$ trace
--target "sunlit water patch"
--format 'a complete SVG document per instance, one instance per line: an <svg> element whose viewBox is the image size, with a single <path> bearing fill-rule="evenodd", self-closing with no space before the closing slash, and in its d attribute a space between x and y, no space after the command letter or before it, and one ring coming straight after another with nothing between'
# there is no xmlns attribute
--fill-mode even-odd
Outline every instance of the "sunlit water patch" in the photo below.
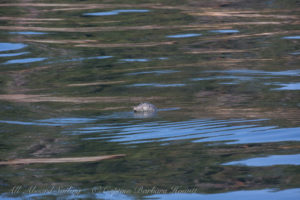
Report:
<svg viewBox="0 0 300 200"><path fill-rule="evenodd" d="M30 53L28 52L21 52L19 53L12 53L0 54L0 57L9 57L18 56Z"/></svg>
<svg viewBox="0 0 300 200"><path fill-rule="evenodd" d="M25 58L23 59L16 59L7 61L3 64L23 64L37 62L43 61L47 59L48 58Z"/></svg>
<svg viewBox="0 0 300 200"><path fill-rule="evenodd" d="M239 30L229 29L225 29L223 30L212 30L209 32L216 33L222 33L226 34L233 33L239 33L240 31Z"/></svg>
<svg viewBox="0 0 300 200"><path fill-rule="evenodd" d="M20 31L16 32L8 32L11 34L28 35L40 35L49 34L45 32L41 32L29 31Z"/></svg>
<svg viewBox="0 0 300 200"><path fill-rule="evenodd" d="M261 167L265 166L282 165L300 165L300 154L295 154L297 155L275 155L264 157L247 159L238 161L234 161L222 164L225 165L237 165L254 166Z"/></svg>
<svg viewBox="0 0 300 200"><path fill-rule="evenodd" d="M123 13L145 13L150 11L151 10L143 9L125 9L123 10L115 10L102 12L86 13L82 15L87 16L104 16L117 15Z"/></svg>
<svg viewBox="0 0 300 200"><path fill-rule="evenodd" d="M171 35L165 36L168 38L183 38L196 37L200 36L203 34L190 33L188 34L183 34Z"/></svg>
<svg viewBox="0 0 300 200"><path fill-rule="evenodd" d="M3 51L8 51L21 49L26 47L28 45L21 43L0 43L0 52Z"/></svg>

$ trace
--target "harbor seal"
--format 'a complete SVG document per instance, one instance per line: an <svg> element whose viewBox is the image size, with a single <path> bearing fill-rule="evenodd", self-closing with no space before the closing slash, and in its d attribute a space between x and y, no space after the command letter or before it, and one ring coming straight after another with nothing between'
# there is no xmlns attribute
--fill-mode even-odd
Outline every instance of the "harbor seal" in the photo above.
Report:
<svg viewBox="0 0 300 200"><path fill-rule="evenodd" d="M148 103L145 102L133 107L133 111L136 112L144 112L153 113L157 111L157 110L156 106L152 105L154 104Z"/></svg>

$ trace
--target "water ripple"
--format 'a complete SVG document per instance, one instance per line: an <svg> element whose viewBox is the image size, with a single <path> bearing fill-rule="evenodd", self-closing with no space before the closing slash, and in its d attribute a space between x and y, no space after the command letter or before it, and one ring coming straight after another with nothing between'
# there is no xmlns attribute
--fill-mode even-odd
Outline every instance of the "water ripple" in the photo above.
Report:
<svg viewBox="0 0 300 200"><path fill-rule="evenodd" d="M28 52L21 52L19 53L14 53L0 54L0 57L10 57L22 55L30 53Z"/></svg>
<svg viewBox="0 0 300 200"><path fill-rule="evenodd" d="M169 87L181 87L186 85L184 84L167 84L151 83L141 83L137 84L127 85L130 87L162 87L160 88Z"/></svg>
<svg viewBox="0 0 300 200"><path fill-rule="evenodd" d="M209 32L218 33L222 33L226 34L233 33L239 33L240 31L239 30L229 29L225 29L223 30L212 30Z"/></svg>
<svg viewBox="0 0 300 200"><path fill-rule="evenodd" d="M288 83L286 84L276 84L282 87L274 89L275 90L300 90L300 83Z"/></svg>
<svg viewBox="0 0 300 200"><path fill-rule="evenodd" d="M151 10L143 9L129 9L127 10L115 10L102 12L88 13L82 14L85 16L104 16L117 15L123 13L143 13L148 12Z"/></svg>
<svg viewBox="0 0 300 200"><path fill-rule="evenodd" d="M129 62L147 62L151 60L146 58L145 58L142 58L138 59L120 59L120 61Z"/></svg>
<svg viewBox="0 0 300 200"><path fill-rule="evenodd" d="M274 71L252 70L243 69L239 70L235 70L222 70L208 71L204 71L204 73L211 73L224 74L226 75L222 75L210 74L210 76L194 78L189 79L195 81L220 80L229 79L231 79L234 81L230 82L222 82L218 84L238 84L241 82L246 82L253 81L257 79L261 79L259 80L265 79L265 80L277 78L292 77L296 77L300 76L300 70L296 70ZM299 88L299 83L294 83L286 84L282 83L266 82L265 85L269 85L276 84L281 86L283 87L275 90L298 90Z"/></svg>
<svg viewBox="0 0 300 200"><path fill-rule="evenodd" d="M48 58L25 58L23 59L16 59L7 61L3 64L23 64L35 62L43 61L47 59Z"/></svg>
<svg viewBox="0 0 300 200"><path fill-rule="evenodd" d="M196 37L200 36L203 34L190 33L188 34L183 34L171 35L165 36L168 38L183 38Z"/></svg>
<svg viewBox="0 0 300 200"><path fill-rule="evenodd" d="M40 35L49 34L45 32L41 32L29 31L21 31L17 32L8 32L11 34L28 35Z"/></svg>
<svg viewBox="0 0 300 200"><path fill-rule="evenodd" d="M28 45L21 43L0 43L0 52L3 51L8 51L21 49L26 47Z"/></svg>
<svg viewBox="0 0 300 200"><path fill-rule="evenodd" d="M225 163L222 165L239 165L254 166L261 167L265 166L282 165L300 165L300 154L295 154L297 155L273 155L265 157L253 158L237 161L227 162L229 163Z"/></svg>
<svg viewBox="0 0 300 200"><path fill-rule="evenodd" d="M107 140L111 142L117 142L127 144L159 141L160 142L167 141L184 140L188 139L194 142L222 142L227 144L256 143L291 141L300 141L300 136L299 134L300 128L281 128L274 126L263 126L259 123L265 121L264 119L250 120L208 120L195 120L180 122L155 122L132 125L124 124L116 127L114 126L102 124L102 125L87 127L71 131L71 135L87 135L82 139L87 140Z"/></svg>
<svg viewBox="0 0 300 200"><path fill-rule="evenodd" d="M296 39L300 39L300 36L284 36L286 37L282 37L282 39L292 39L290 40Z"/></svg>
<svg viewBox="0 0 300 200"><path fill-rule="evenodd" d="M154 74L158 75L172 73L180 72L181 71L173 70L155 70L153 71L148 71L136 72L126 74L128 75L135 75L150 74Z"/></svg>

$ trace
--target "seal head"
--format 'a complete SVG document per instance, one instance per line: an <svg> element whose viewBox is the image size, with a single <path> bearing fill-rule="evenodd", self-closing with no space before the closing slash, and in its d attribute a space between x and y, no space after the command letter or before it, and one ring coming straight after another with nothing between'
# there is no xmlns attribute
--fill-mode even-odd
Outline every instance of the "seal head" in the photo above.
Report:
<svg viewBox="0 0 300 200"><path fill-rule="evenodd" d="M157 109L153 104L149 103L142 103L138 105L133 107L134 112L152 112L152 113L157 111Z"/></svg>

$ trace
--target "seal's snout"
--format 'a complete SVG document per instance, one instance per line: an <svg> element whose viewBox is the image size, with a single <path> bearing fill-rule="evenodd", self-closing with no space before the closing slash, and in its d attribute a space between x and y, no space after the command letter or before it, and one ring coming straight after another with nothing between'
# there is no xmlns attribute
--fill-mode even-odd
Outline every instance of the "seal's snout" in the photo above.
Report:
<svg viewBox="0 0 300 200"><path fill-rule="evenodd" d="M137 106L134 106L132 107L134 112L137 112Z"/></svg>

